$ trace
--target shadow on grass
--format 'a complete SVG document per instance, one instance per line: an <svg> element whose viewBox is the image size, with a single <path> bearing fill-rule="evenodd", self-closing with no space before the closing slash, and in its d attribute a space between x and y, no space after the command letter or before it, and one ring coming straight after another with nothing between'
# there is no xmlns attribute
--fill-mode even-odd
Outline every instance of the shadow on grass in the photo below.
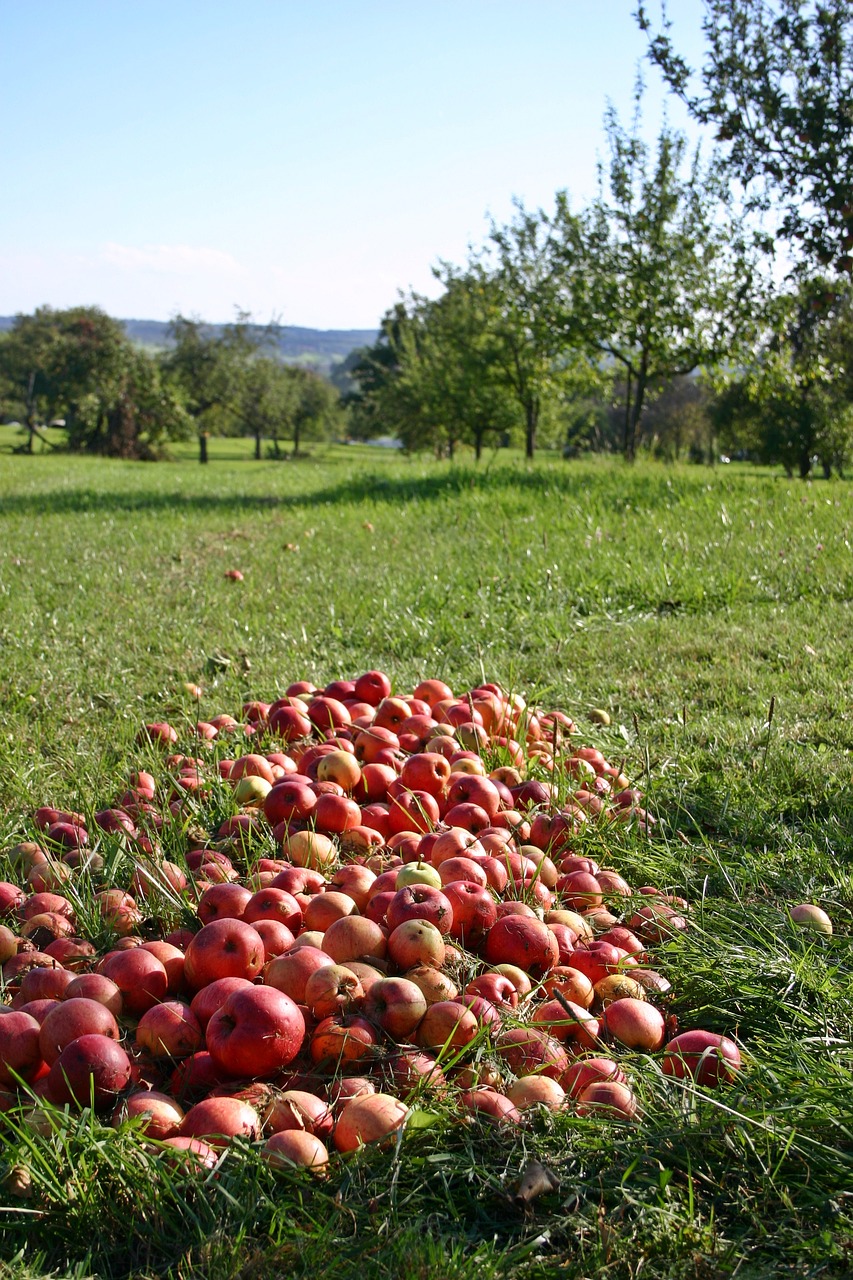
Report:
<svg viewBox="0 0 853 1280"><path fill-rule="evenodd" d="M362 471L336 483L295 494L260 493L243 490L233 473L228 473L219 492L148 488L141 490L97 489L89 485L62 488L52 492L10 494L0 498L0 514L32 516L100 511L112 513L171 510L207 512L239 510L308 509L325 506L374 504L397 505L415 502L434 502L475 493L501 494L515 491L538 494L544 501L589 499L592 481L588 471L542 469L503 466L494 468L452 467L443 472L392 477L377 471ZM662 471L659 475L647 473L642 478L642 500L651 506L677 503L690 497L698 485L691 480L677 479ZM637 500L637 475L628 470L610 472L598 492L612 510L623 510Z"/></svg>

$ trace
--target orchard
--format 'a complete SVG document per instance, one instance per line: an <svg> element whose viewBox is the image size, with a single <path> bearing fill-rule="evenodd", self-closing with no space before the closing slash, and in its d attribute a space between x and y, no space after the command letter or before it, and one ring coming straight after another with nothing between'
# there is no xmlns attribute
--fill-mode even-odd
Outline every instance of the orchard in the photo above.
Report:
<svg viewBox="0 0 853 1280"><path fill-rule="evenodd" d="M4 1002L0 1008L0 1110L36 1132L56 1109L91 1110L106 1124L129 1127L146 1150L212 1167L234 1142L255 1143L271 1167L325 1169L343 1154L400 1136L414 1110L440 1106L464 1123L526 1128L539 1110L570 1111L590 1124L637 1124L643 1117L631 1076L639 1060L652 1060L673 1089L724 1090L739 1082L744 1063L734 1025L724 1034L677 1018L661 948L691 927L692 904L661 886L629 883L615 863L583 853L585 836L595 829L602 849L619 827L650 835L658 822L622 765L588 743L566 711L537 707L492 682L456 694L438 678L397 693L382 671L315 686L295 681L274 702L248 701L236 717L223 713L192 724L146 723L137 737L139 758L121 794L100 798L87 814L40 806L5 853L10 878L0 884L0 949ZM805 904L790 911L790 925L831 933L825 912Z"/></svg>

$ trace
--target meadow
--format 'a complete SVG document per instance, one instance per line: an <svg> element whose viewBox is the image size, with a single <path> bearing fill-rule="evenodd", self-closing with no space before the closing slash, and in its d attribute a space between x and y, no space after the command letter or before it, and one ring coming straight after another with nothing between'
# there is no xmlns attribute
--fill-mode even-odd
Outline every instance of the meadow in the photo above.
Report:
<svg viewBox="0 0 853 1280"><path fill-rule="evenodd" d="M650 1057L631 1061L644 1114L635 1124L543 1114L522 1132L451 1123L451 1109L433 1103L395 1148L336 1161L328 1180L269 1171L251 1148L206 1177L173 1171L156 1179L134 1133L103 1128L86 1113L42 1137L13 1123L0 1138L0 1276L341 1277L602 1277L849 1276L853 1270L853 653L853 490L843 480L802 482L743 465L693 468L545 457L530 466L508 452L452 465L360 446L321 446L300 462L252 462L249 441L213 441L209 466L199 467L189 447L166 464L129 464L57 455L12 456L2 429L0 446L0 850L31 833L31 812L44 803L92 812L123 788L142 721L166 718L187 725L256 697L270 700L297 678L324 683L379 666L401 691L430 676L463 690L487 679L575 717L581 738L624 766L659 819L653 833L595 829L580 842L628 877L685 895L694 907L691 928L660 951L681 1022L738 1035L747 1063L736 1085L713 1094L671 1085ZM533 1156L554 1171L560 1185L524 1209L513 1200L518 1177ZM821 903L835 922L831 939L794 929L787 909L805 901ZM28 1167L37 1193L25 1201L10 1191L9 1172ZM592 708L608 709L609 728L590 722Z"/></svg>

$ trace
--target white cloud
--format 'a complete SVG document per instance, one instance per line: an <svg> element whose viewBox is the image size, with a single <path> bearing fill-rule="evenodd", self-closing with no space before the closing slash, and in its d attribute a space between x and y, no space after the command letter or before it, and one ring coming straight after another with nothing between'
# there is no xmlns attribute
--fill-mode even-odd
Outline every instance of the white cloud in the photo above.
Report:
<svg viewBox="0 0 853 1280"><path fill-rule="evenodd" d="M165 275L191 276L201 273L232 277L242 275L240 264L230 254L212 248L183 245L158 245L128 246L108 241L101 250L101 259L110 266L129 271L145 271Z"/></svg>

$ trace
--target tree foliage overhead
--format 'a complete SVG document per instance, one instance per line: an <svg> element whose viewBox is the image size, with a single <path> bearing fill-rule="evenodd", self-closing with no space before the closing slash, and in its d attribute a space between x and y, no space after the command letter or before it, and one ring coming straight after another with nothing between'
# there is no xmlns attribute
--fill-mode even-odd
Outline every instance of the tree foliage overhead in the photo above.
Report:
<svg viewBox="0 0 853 1280"><path fill-rule="evenodd" d="M853 0L705 0L703 22L705 57L698 77L676 50L673 25L663 5L660 25L655 30L646 4L638 5L637 19L650 40L650 57L663 73L665 79L698 121L715 127L717 138L728 146L725 162L730 173L743 184L756 208L781 207L782 216L777 235L794 242L812 263L833 264L840 272L853 270L853 48Z"/></svg>

